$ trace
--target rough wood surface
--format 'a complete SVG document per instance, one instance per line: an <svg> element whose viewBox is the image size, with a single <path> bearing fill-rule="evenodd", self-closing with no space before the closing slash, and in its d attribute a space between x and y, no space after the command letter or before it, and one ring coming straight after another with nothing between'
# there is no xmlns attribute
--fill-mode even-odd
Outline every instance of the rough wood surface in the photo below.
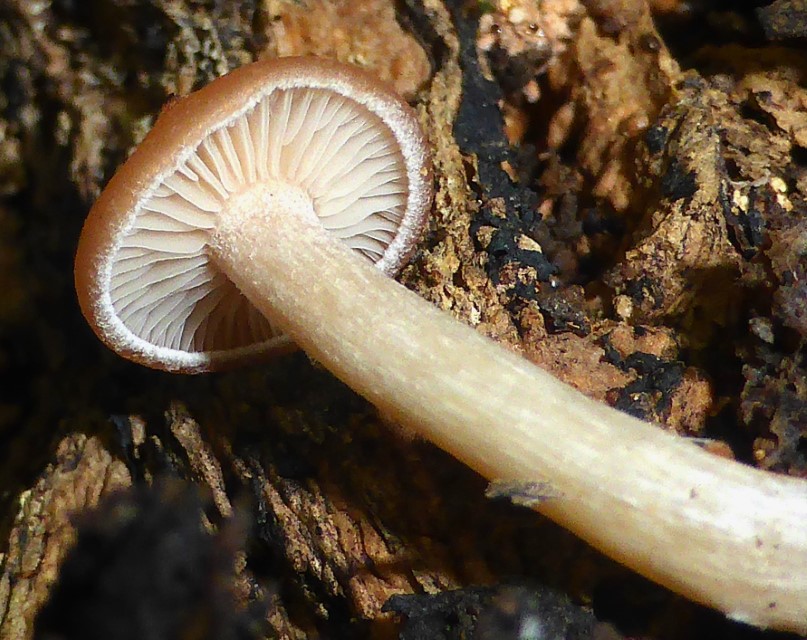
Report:
<svg viewBox="0 0 807 640"><path fill-rule="evenodd" d="M300 353L283 358L271 367L224 375L184 378L143 370L103 351L83 324L72 291L72 253L88 207L118 163L141 137L164 102L256 57L311 52L364 66L390 81L415 104L433 145L437 194L431 226L402 281L420 295L596 398L689 436L699 435L711 449L775 471L807 477L807 393L804 353L807 336L807 129L804 50L767 44L777 10L795 10L777 1L763 12L712 13L678 2L544 0L537 15L534 3L505 0L484 3L432 0L285 0L222 2L96 0L0 3L0 476L0 640L32 638L34 620L75 537L72 517L115 490L174 475L206 488L220 520L236 513L248 523L247 545L236 554L234 588L242 605L263 603L267 637L458 637L472 632L481 614L479 637L497 637L498 616L539 609L558 637L591 637L592 617L575 605L594 606L600 639L623 634L651 638L777 637L736 626L629 574L532 512L485 496L485 483L444 454L407 436ZM541 590L549 586L575 600L559 604Z"/></svg>

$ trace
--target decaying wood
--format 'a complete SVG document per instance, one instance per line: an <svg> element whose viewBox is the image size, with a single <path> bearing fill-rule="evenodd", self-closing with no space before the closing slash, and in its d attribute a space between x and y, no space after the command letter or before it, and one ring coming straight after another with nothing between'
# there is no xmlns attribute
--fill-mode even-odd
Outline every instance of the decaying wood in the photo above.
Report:
<svg viewBox="0 0 807 640"><path fill-rule="evenodd" d="M0 638L7 639L30 637L31 622L47 597L49 587L56 578L60 560L76 538L71 516L96 506L101 496L130 485L131 479L125 465L110 454L97 438L78 433L65 437L54 452L53 461L41 473L35 484L16 496L16 511L2 556L3 574L0 580Z"/></svg>
<svg viewBox="0 0 807 640"><path fill-rule="evenodd" d="M480 585L549 584L626 625L630 611L649 621L638 633L670 637L729 633L730 624L637 579L531 512L485 497L485 483L437 450L411 439L299 353L260 370L188 380L145 371L103 352L86 329L72 297L72 254L85 211L117 164L143 135L164 102L258 56L312 52L371 68L414 102L433 145L437 193L432 224L402 281L422 296L592 396L685 435L701 435L714 451L806 478L807 392L803 353L807 334L807 291L804 55L795 48L746 49L726 43L670 53L683 12L676 2L545 0L537 17L533 3L415 0L189 3L180 0L35 3L11 0L0 9L0 375L0 640L32 638L34 619L75 536L70 518L114 490L173 474L206 488L220 517L243 514L252 525L248 544L238 555L236 589L243 603L264 602L271 636L295 638L361 635L419 637L395 612L470 633L476 617L457 618L462 607L484 612L496 596L472 589ZM547 40L536 38L522 12L537 20ZM421 593L419 604L390 597ZM481 32L479 7L488 12Z"/></svg>

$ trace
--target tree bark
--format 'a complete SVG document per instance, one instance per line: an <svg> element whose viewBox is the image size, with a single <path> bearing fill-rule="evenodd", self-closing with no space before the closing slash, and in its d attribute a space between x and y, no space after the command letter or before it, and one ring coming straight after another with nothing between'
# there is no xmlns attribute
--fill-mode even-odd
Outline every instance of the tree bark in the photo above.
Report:
<svg viewBox="0 0 807 640"><path fill-rule="evenodd" d="M485 497L486 482L443 453L405 433L299 353L251 371L191 378L167 376L121 361L98 345L80 317L72 289L72 255L89 204L165 103L258 56L316 53L358 64L391 81L415 105L433 146L437 195L429 233L400 279L418 294L590 395L683 435L701 437L710 449L777 472L806 477L807 395L805 368L805 209L803 52L768 44L753 12L734 11L747 30L704 35L695 27L710 16L682 14L677 2L545 0L537 16L534 2L470 3L434 0L211 2L102 0L37 2L7 0L0 10L0 532L0 640L33 638L34 621L76 536L72 518L114 491L172 474L205 488L218 515L205 523L213 531L234 514L248 522L248 544L236 554L234 588L243 606L264 602L265 637L418 637L416 628L472 633L479 613L490 634L491 610L530 611L535 601L500 588L513 582L533 594L551 586L634 636L678 638L730 636L735 625L639 579L527 509ZM591 613L565 601L540 610L547 620L575 619L570 637L584 637L595 623Z"/></svg>

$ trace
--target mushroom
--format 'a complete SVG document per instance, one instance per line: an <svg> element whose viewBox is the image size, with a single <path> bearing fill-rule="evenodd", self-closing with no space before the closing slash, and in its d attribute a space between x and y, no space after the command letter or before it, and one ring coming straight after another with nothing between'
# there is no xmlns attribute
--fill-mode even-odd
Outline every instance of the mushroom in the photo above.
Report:
<svg viewBox="0 0 807 640"><path fill-rule="evenodd" d="M237 217L241 209L280 208L290 215L301 215L322 226L389 276L395 275L413 250L428 211L431 194L426 145L408 105L371 78L351 68L316 58L288 58L248 65L179 102L167 106L140 147L112 179L89 214L81 238L75 270L80 306L97 333L111 348L145 365L188 373L218 370L269 357L289 347L290 341L246 299L222 270L222 259L215 250L216 227L225 212Z"/></svg>
<svg viewBox="0 0 807 640"><path fill-rule="evenodd" d="M91 211L79 242L75 279L82 310L99 337L121 354L153 367L194 372L261 357L276 347L278 327L306 352L383 411L493 481L548 486L550 498L535 508L611 557L675 591L754 625L807 632L807 482L776 476L707 453L695 445L592 400L442 312L387 276L409 255L431 197L429 158L414 113L394 93L356 70L308 57L258 62L241 68L167 108L144 141L115 175ZM145 303L147 313L134 312L136 300ZM367 232L352 250L347 244Z"/></svg>

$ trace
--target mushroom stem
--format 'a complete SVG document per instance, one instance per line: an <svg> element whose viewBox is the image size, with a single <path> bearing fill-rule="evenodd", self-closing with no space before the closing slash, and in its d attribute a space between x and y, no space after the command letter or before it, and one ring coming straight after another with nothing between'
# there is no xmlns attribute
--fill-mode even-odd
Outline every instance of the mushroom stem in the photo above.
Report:
<svg viewBox="0 0 807 640"><path fill-rule="evenodd" d="M376 406L491 480L548 482L553 496L536 509L616 560L676 592L725 612L731 618L761 626L807 633L807 482L771 474L712 455L658 428L596 402L457 321L351 254L312 220L281 207L268 211L238 207L223 211L211 245L214 260L258 309L280 325L305 351Z"/></svg>

